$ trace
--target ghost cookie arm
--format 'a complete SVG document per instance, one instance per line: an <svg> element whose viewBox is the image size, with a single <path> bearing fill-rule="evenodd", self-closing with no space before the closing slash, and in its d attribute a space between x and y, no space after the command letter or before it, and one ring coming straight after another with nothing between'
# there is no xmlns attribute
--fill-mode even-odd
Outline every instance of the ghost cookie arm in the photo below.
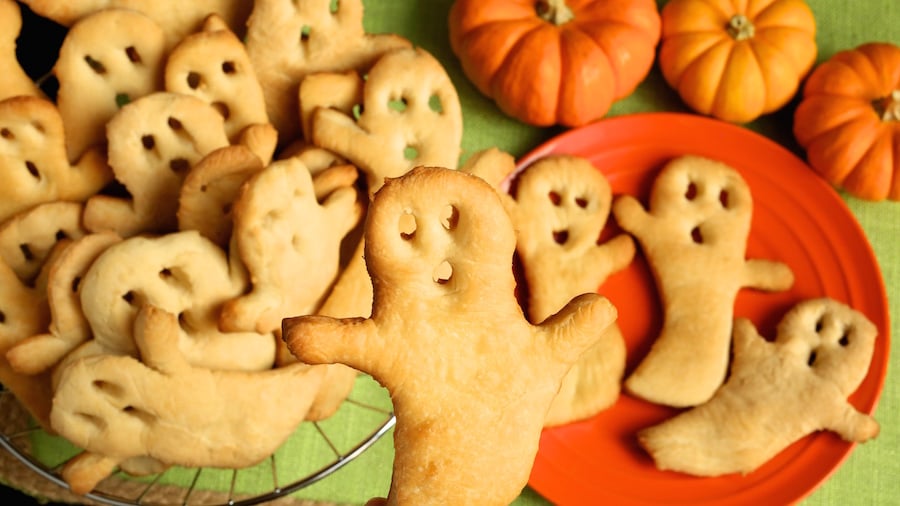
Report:
<svg viewBox="0 0 900 506"><path fill-rule="evenodd" d="M371 372L366 357L379 355L371 349L381 347L377 341L378 334L376 326L371 319L357 318L345 318L341 319L318 315L305 315L282 320L282 336L289 350L302 362L315 365L324 364L341 363L358 370Z"/></svg>
<svg viewBox="0 0 900 506"><path fill-rule="evenodd" d="M842 400L831 410L830 415L824 421L824 428L832 431L836 433L843 439L850 442L862 443L877 436L880 430L878 422L872 417L857 410L848 402Z"/></svg>
<svg viewBox="0 0 900 506"><path fill-rule="evenodd" d="M637 199L629 195L622 195L614 199L611 209L613 215L620 226L627 231L631 233L639 236L641 230L645 228L650 218L649 214Z"/></svg>
<svg viewBox="0 0 900 506"><path fill-rule="evenodd" d="M570 365L579 359L582 353L599 339L608 327L614 323L617 317L617 310L608 299L595 293L587 293L575 297L557 313L547 318L538 328L546 334L546 342L553 355L559 362Z"/></svg>
<svg viewBox="0 0 900 506"><path fill-rule="evenodd" d="M794 280L794 276L792 271L786 264L775 261L760 259L750 259L745 262L743 270L742 286L757 289L771 291L778 291L785 290L791 287Z"/></svg>
<svg viewBox="0 0 900 506"><path fill-rule="evenodd" d="M734 321L732 335L732 351L733 359L732 370L739 369L745 367L754 367L754 363L758 362L765 355L772 352L770 348L774 345L760 335L753 323L748 318L736 318Z"/></svg>
<svg viewBox="0 0 900 506"><path fill-rule="evenodd" d="M609 275L622 270L630 264L634 258L636 251L634 240L629 234L619 234L601 245L588 251L587 255L589 256L593 263L604 266L605 276Z"/></svg>
<svg viewBox="0 0 900 506"><path fill-rule="evenodd" d="M145 305L139 311L134 322L134 339L140 353L141 361L147 366L168 376L173 376L185 373L191 370L191 366L181 353L178 346L179 334L179 325L177 316L153 305Z"/></svg>

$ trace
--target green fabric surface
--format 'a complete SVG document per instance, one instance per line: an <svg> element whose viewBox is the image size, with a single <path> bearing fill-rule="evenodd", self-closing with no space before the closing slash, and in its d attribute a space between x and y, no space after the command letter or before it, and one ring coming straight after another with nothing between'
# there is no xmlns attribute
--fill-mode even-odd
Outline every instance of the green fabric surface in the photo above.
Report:
<svg viewBox="0 0 900 506"><path fill-rule="evenodd" d="M464 113L463 159L479 150L495 146L519 157L565 129L559 127L537 128L522 124L502 114L489 99L479 94L465 77L449 45L447 21L451 0L365 0L365 27L369 33L398 32L442 61L457 88ZM900 504L900 489L896 482L900 475L900 387L897 372L900 362L897 353L892 353L885 387L875 415L882 427L880 435L873 441L856 447L844 464L818 489L805 500L804 505ZM838 51L868 41L885 40L900 44L900 3L896 0L869 0L858 2L843 0L808 0L818 22L819 62ZM363 504L370 497L386 495L389 486L393 453L390 433L335 474L296 493L297 497L344 504ZM900 330L900 215L900 203L890 202L871 203L845 196L846 201L867 234L882 270L888 293L892 336ZM631 96L614 104L609 116L654 111L688 112L654 67L649 76ZM279 472L294 466L309 466L308 459L331 455L331 450L313 435L307 438L302 435L279 452ZM769 137L802 156L791 135L791 120L794 104L746 126ZM351 414L339 417L337 421L348 419L358 427L346 429L347 441L337 441L341 451L377 424L370 413L361 417ZM382 391L369 380L362 378L351 398L381 405L389 402ZM515 504L519 506L535 506L549 503L527 487ZM219 476L214 473L203 486L227 489L231 474ZM64 452L56 448L39 457L55 466ZM332 421L324 423L329 434L342 432ZM260 480L269 479L271 471L264 467L259 470ZM185 477L176 473L175 481Z"/></svg>

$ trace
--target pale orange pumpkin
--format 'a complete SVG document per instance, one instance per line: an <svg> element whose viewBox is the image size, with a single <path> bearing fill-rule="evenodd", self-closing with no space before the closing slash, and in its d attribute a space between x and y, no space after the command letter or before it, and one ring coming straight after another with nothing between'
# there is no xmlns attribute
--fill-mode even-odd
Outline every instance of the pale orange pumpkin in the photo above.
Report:
<svg viewBox="0 0 900 506"><path fill-rule="evenodd" d="M812 67L817 54L815 18L804 0L672 0L661 9L662 31L658 61L663 77L678 93L687 106L697 112L734 123L745 123L784 107L796 94L802 80Z"/></svg>
<svg viewBox="0 0 900 506"><path fill-rule="evenodd" d="M900 201L900 46L885 42L873 42L839 52L815 68L804 85L803 95L794 115L794 134L799 144L806 149L808 163L831 184L863 199Z"/></svg>
<svg viewBox="0 0 900 506"><path fill-rule="evenodd" d="M628 96L647 75L653 63L660 32L659 12L654 0L457 0L451 8L449 19L450 43L466 75L482 93L492 98L503 112L529 124L543 126L558 124L569 126L582 125L605 115L614 101Z"/></svg>

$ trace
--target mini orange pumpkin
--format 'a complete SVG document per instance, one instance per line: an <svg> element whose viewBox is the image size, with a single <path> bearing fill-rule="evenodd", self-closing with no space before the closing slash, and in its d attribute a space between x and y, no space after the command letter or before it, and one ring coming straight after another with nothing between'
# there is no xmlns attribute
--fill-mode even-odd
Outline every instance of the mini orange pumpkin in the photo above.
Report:
<svg viewBox="0 0 900 506"><path fill-rule="evenodd" d="M543 126L558 124L569 126L582 125L605 115L613 102L629 95L646 76L652 66L660 31L659 14L655 0L457 0L451 8L449 19L450 43L467 76L483 94L493 98L503 112L529 124Z"/></svg>
<svg viewBox="0 0 900 506"><path fill-rule="evenodd" d="M735 123L745 123L783 107L796 93L802 80L814 64L817 52L814 15L804 0L671 0L661 10L662 28L659 57L660 68L665 79L678 93L687 106L700 113Z"/></svg>
<svg viewBox="0 0 900 506"><path fill-rule="evenodd" d="M855 196L869 200L900 200L900 47L890 43L874 42L839 52L818 66L810 75L804 87L803 96L794 114L794 134L799 144L806 149L808 163L829 182Z"/></svg>

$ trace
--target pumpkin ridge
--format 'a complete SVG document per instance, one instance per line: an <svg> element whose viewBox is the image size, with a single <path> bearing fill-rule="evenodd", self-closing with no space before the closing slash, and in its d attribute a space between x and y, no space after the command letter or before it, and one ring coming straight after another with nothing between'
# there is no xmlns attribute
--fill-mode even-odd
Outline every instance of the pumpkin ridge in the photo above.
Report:
<svg viewBox="0 0 900 506"><path fill-rule="evenodd" d="M818 94L813 97L807 97L797 106L795 115L794 126L795 136L801 145L808 145L816 141L819 137L828 133L835 129L847 128L853 122L860 121L862 116L869 113L859 108L864 104L858 104L858 99L841 95L831 94ZM848 101L853 102L839 108L839 115L831 115L830 118L841 118L837 121L830 122L823 126L820 112L833 100Z"/></svg>
<svg viewBox="0 0 900 506"><path fill-rule="evenodd" d="M709 54L716 50L721 45L726 44L730 44L729 38L726 36L720 36L723 34L717 33L720 39L706 46L708 47L695 56L689 65L684 68L676 84L676 88L680 86L684 76L688 75L696 66L702 64ZM731 56L731 49L728 50L729 56L725 63L726 65Z"/></svg>
<svg viewBox="0 0 900 506"><path fill-rule="evenodd" d="M863 154L843 179L840 184L852 194L870 200L883 200L896 182L897 171L888 170L893 166L892 160L884 162L885 166L880 170L874 166L872 160L878 160L883 158L877 155L885 151L891 152L893 132L882 129L878 129L871 142ZM871 182L878 179L878 175L886 178L884 189L879 188L879 184ZM873 171L885 173L880 174L872 174Z"/></svg>
<svg viewBox="0 0 900 506"><path fill-rule="evenodd" d="M507 95L495 91L503 88L502 83L508 79L508 74L512 65L519 62L517 56L528 53L521 48L531 43L530 39L538 33L546 29L556 30L557 47L561 45L559 28L547 23L541 22L536 24L534 28L523 33L511 47L489 81L490 89L494 90L493 94L495 102L502 111L512 115L512 108L501 99ZM526 110L517 119L533 124L544 124L547 120L532 117L531 111ZM559 94L558 90L554 97L558 100ZM537 69L533 78L537 79ZM555 84L559 87L559 78ZM555 113L551 116L556 117Z"/></svg>
<svg viewBox="0 0 900 506"><path fill-rule="evenodd" d="M846 136L839 130L831 129L817 137L817 143L812 143L811 147L822 142L826 142L830 151L823 146L813 150L813 155L828 153L833 154L838 153L842 155L844 159L836 161L832 157L827 160L819 158L815 163L811 163L827 180L838 186L842 186L849 174L856 169L865 156L878 136L880 129L878 125L874 125L870 122L856 118L855 121L848 122L846 128L852 129L853 133L852 140ZM858 127L851 126L853 122L860 123ZM858 149L859 146L866 146L866 149ZM845 163L838 164L838 161Z"/></svg>
<svg viewBox="0 0 900 506"><path fill-rule="evenodd" d="M711 111L717 116L733 122L744 122L749 121L738 114L737 116L725 113L731 109L728 105L732 99L730 95L736 89L743 90L743 88L734 86L724 82L733 65L739 49L745 47L751 56L752 65L755 70L754 74L766 85L765 74L759 60L759 56L751 39L740 41L734 41L727 53L727 57L724 64L712 103ZM766 111L768 104L766 93L763 97L759 112L752 116L756 116ZM742 74L746 77L750 72L749 68L744 68Z"/></svg>
<svg viewBox="0 0 900 506"><path fill-rule="evenodd" d="M511 20L507 19L483 24L467 32L459 41L461 52L465 53L467 48L475 41L477 41L486 34L496 33L496 30L511 30L513 26L531 26L521 32L521 37L517 38L515 43L506 48L495 46L494 50L498 57L499 62L491 75L491 79L484 83L475 77L469 78L483 94L495 86L495 81L509 56L514 53L518 45L522 43L523 39L541 28L541 24L536 22L532 23L528 20ZM468 76L470 63L466 58L459 58L464 70Z"/></svg>
<svg viewBox="0 0 900 506"><path fill-rule="evenodd" d="M505 76L505 71L509 64L509 56L520 50L530 36L543 28L539 22L533 28L522 33L515 43L512 45L502 59L502 63L498 67L496 71L489 81L489 87L494 90L497 85L497 80Z"/></svg>
<svg viewBox="0 0 900 506"><path fill-rule="evenodd" d="M779 53L786 55L790 52L780 45L768 42L768 35L773 31L781 31L791 33L799 39L804 39L808 37L808 33L798 28L785 25L770 25L772 26L761 27L757 27L757 37L754 43L760 43L764 41L771 46L777 49ZM806 62L793 62L792 65L800 66L806 64ZM788 59L793 61L793 57Z"/></svg>

